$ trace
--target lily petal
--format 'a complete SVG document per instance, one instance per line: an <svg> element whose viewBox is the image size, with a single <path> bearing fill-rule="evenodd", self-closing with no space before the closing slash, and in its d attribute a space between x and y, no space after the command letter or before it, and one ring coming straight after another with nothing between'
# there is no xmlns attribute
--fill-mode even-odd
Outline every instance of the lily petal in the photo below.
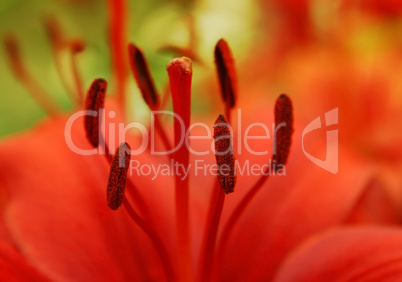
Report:
<svg viewBox="0 0 402 282"><path fill-rule="evenodd" d="M0 267L1 279L4 281L50 281L41 274L34 268L15 250L2 242L0 244Z"/></svg>
<svg viewBox="0 0 402 282"><path fill-rule="evenodd" d="M161 279L161 266L155 250L150 241L129 219L124 210L113 212L108 209L106 203L106 184L109 170L102 156L81 156L74 153L67 147L64 138L65 118L58 118L44 123L29 133L23 134L2 143L0 147L0 195L6 199L2 210L8 230L15 243L29 262L51 279L61 281L66 280L122 280L134 277L141 279ZM79 148L90 148L81 125L77 120L77 126L73 128L72 137Z"/></svg>
<svg viewBox="0 0 402 282"><path fill-rule="evenodd" d="M308 242L291 256L281 268L275 280L280 282L291 281L338 281L400 281L402 278L402 250L400 247L402 243L402 232L400 229L382 228L351 228L332 231L317 237Z"/></svg>

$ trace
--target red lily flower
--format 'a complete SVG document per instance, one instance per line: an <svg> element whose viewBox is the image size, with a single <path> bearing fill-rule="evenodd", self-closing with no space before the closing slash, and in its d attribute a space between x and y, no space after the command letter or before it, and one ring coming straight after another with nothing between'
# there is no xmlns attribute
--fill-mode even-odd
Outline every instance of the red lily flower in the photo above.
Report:
<svg viewBox="0 0 402 282"><path fill-rule="evenodd" d="M302 108L304 96L296 99L294 117L290 99L282 94L273 106L271 101L261 103L256 94L245 97L250 88L242 83L242 70L236 75L233 56L226 41L220 40L214 50L225 115L217 117L192 117L191 122L202 122L214 128L216 154L194 155L186 145L167 157L155 155L149 150L131 156L132 164L127 169L127 148L138 149L143 144L140 134L127 135L121 146L109 125L124 120L125 85L128 61L146 103L152 111L163 109L144 56L139 48L130 43L128 55L125 51L124 18L118 16L124 8L124 1L110 1L112 14L113 62L119 95L117 102L106 97L106 131L99 135L96 129L100 119L87 116L76 119L71 125L71 115L61 115L51 104L20 61L13 40L7 40L14 70L20 79L33 89L43 106L55 114L32 130L3 141L0 145L0 197L2 201L0 223L1 273L10 278L25 280L76 280L231 281L309 281L388 278L399 279L402 274L399 246L402 237L399 230L400 214L394 207L398 202L397 191L386 187L377 161L355 149L353 144L362 144L368 129L376 128L375 123L358 123L366 126L359 131L351 125L345 126L339 146L339 172L332 174L308 160L303 148L317 156L330 148L325 148L326 136L315 135L314 143L303 147L303 131L307 119L327 108L317 90L301 79L295 79L295 93L309 92L307 102L319 101L306 111ZM167 65L174 110L182 119L185 130L190 128L191 60L179 57ZM288 126L277 132L277 151L272 158L279 164L286 164L286 175L281 175L267 160L267 154L258 156L246 148L259 152L266 151L270 144L252 139L243 141L249 124L273 122L277 125L285 121ZM196 166L198 161L209 165L229 165L229 175L206 173L191 169L188 177L161 173L153 177L145 169L162 166L172 169L171 160L179 164ZM167 122L155 118L156 149L168 149L179 144L180 124L177 118L173 127ZM98 113L103 106L107 82L97 78L88 91L86 107ZM233 165L236 158L241 166L247 163L270 169L271 177L238 172L235 178ZM349 102L338 98L326 101L330 107L339 105L340 115L351 118L356 112ZM398 156L387 157L377 139L364 144L384 158L381 166L399 162ZM85 150L101 147L104 140L98 137L107 137L106 158L102 154L82 155L72 151L70 145ZM191 140L191 149L198 152L210 150L212 136L205 140ZM326 90L334 88L339 80L326 76L317 84ZM361 109L360 115L365 117L377 114L371 107ZM205 136L205 128L193 127L191 136ZM120 154L125 156L125 168L118 167ZM233 111L235 106L241 106L243 117ZM75 87L79 90L81 84L77 74ZM53 37L55 46L64 39ZM333 72L339 73L346 68L342 65ZM227 124L232 124L235 130L230 134ZM64 48L78 45L58 44ZM232 140L218 138L231 135ZM107 152L117 148L115 155ZM77 104L83 103L77 94ZM348 139L354 135L356 143ZM290 63L289 70L297 67Z"/></svg>

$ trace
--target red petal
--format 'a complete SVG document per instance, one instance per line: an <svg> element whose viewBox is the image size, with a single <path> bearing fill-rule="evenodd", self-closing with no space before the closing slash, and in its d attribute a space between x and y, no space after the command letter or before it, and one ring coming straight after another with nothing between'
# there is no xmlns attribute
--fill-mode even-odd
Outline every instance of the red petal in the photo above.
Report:
<svg viewBox="0 0 402 282"><path fill-rule="evenodd" d="M223 240L228 240L228 247L225 252L220 254L220 262L217 268L220 280L237 280L266 281L271 279L288 252L310 236L334 226L342 224L359 198L373 171L368 164L361 161L349 151L341 147L339 153L339 174L333 175L309 161L302 151L299 137L295 140L286 170L287 175L271 177L243 215L231 238L219 238ZM255 177L240 176L237 191L230 200L226 200L222 221L224 225L231 210L231 206L243 196L250 184L255 182ZM242 158L253 160L251 156L241 155L239 159L240 164L245 161ZM302 126L296 126L295 136L301 136L301 132L296 129Z"/></svg>
<svg viewBox="0 0 402 282"><path fill-rule="evenodd" d="M123 209L112 213L106 204L106 182L109 168L102 156L81 156L74 153L67 147L64 135L65 118L61 118L43 124L34 131L9 140L0 144L0 175L1 191L7 197L2 212L9 232L25 257L42 272L54 280L117 280L122 280L135 277L140 280L161 280L162 268L154 248L142 231L129 220ZM91 148L85 137L82 122L77 121L72 133L73 140L80 148Z"/></svg>
<svg viewBox="0 0 402 282"><path fill-rule="evenodd" d="M390 198L386 193L386 190L382 186L377 180L371 180L368 184L353 208L349 216L345 222L354 224L359 223L363 224L366 223L371 224L375 223L382 224L394 224L396 225L400 223L400 219L396 209L393 204Z"/></svg>
<svg viewBox="0 0 402 282"><path fill-rule="evenodd" d="M402 277L402 250L400 247L402 243L402 231L398 229L360 228L353 229L342 229L322 235L307 243L290 257L282 267L274 281L310 281L386 281L401 281Z"/></svg>
<svg viewBox="0 0 402 282"><path fill-rule="evenodd" d="M13 249L1 242L0 245L0 266L1 280L4 281L50 281L46 278L30 265L27 262L17 251Z"/></svg>

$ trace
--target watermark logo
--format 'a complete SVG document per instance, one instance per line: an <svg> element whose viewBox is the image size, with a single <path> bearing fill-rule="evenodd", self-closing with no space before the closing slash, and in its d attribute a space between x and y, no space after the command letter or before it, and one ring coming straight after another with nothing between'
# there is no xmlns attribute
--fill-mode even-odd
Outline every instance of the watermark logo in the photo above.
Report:
<svg viewBox="0 0 402 282"><path fill-rule="evenodd" d="M176 152L182 146L186 146L190 154L196 156L202 156L210 154L216 154L214 147L213 130L212 126L198 122L185 129L184 124L180 116L172 112L166 111L157 111L151 112L150 123L149 127L138 122L132 122L127 124L113 121L116 116L114 111L107 112L101 108L99 112L88 110L77 112L70 117L66 124L64 133L67 146L76 154L85 155L104 154L106 144L112 149L126 140L126 135L129 130L137 131L140 143L139 148L131 148L131 156L140 155L148 149L151 155L169 155ZM333 174L338 173L339 167L338 161L339 157L338 138L338 129L334 128L338 123L338 107L325 113L325 118L317 117L304 128L301 135L297 136L293 135L294 144L300 144L296 139L301 138L301 145L304 155L313 163L319 167ZM249 154L255 156L268 156L276 153L276 134L279 129L288 126L284 123L268 125L260 122L250 123L246 127L243 123L241 109L237 110L236 131L228 124L230 135L236 139L235 154L240 155L245 151ZM72 129L75 123L85 115L98 116L100 120L99 127L99 147L88 149L81 148L75 144ZM169 150L157 150L155 146L155 118L164 115L177 120L181 126L179 144ZM189 173L190 167L185 168L173 163L158 167L134 161L130 163L130 172L145 175L152 175L153 180L158 175L181 175L186 178ZM280 167L270 158L267 163L261 166L250 164L248 159L244 164L236 163L237 171L242 175L271 174L275 171L277 175L286 175L286 166ZM326 148L325 159L320 159L308 152L305 148L305 136L317 130L326 130L326 144L321 145ZM214 175L217 167L199 163L192 164L195 174L203 172ZM252 147L253 140L267 141L272 138L272 150L270 153L267 147ZM208 146L202 148L193 145L199 144L196 140L207 141ZM191 134L194 128L202 129L204 133L200 135ZM259 129L260 134L251 134L251 130ZM105 117L109 118L107 123ZM108 132L107 137L104 132Z"/></svg>
<svg viewBox="0 0 402 282"><path fill-rule="evenodd" d="M339 169L339 158L338 129L326 130L326 156L324 160L315 157L306 151L304 145L304 137L308 134L314 131L322 128L321 117L317 117L317 118L310 122L304 129L302 133L302 148L304 153L308 159L318 166L329 172L333 174L337 174ZM338 108L335 108L325 113L325 126L327 127L338 124Z"/></svg>

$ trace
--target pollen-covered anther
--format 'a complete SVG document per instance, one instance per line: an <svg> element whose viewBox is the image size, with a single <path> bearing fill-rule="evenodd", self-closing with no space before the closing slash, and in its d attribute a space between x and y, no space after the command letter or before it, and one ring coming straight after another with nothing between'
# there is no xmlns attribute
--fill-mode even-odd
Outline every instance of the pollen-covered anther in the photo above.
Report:
<svg viewBox="0 0 402 282"><path fill-rule="evenodd" d="M228 43L224 39L220 39L216 45L214 50L216 68L219 80L221 90L222 100L226 103L232 108L235 106L237 94L237 80L236 73L234 65L234 60L230 49Z"/></svg>
<svg viewBox="0 0 402 282"><path fill-rule="evenodd" d="M128 46L128 50L131 68L135 78L137 85L140 90L143 97L148 106L152 109L156 108L159 102L157 92L146 61L144 56L142 52L138 47L131 43Z"/></svg>
<svg viewBox="0 0 402 282"><path fill-rule="evenodd" d="M127 176L129 165L130 165L131 149L128 143L124 142L117 148L111 164L110 172L108 181L107 190L107 203L109 208L113 210L117 210L123 202L125 192Z"/></svg>
<svg viewBox="0 0 402 282"><path fill-rule="evenodd" d="M214 133L215 155L217 163L218 169L218 181L221 187L222 187L226 194L233 192L234 190L237 178L236 173L235 162L235 158L233 152L229 127L228 123L225 117L221 114L216 120L214 126Z"/></svg>
<svg viewBox="0 0 402 282"><path fill-rule="evenodd" d="M292 135L294 130L293 125L293 109L292 102L288 96L283 94L278 97L275 106L275 138L273 152L273 160L274 170L276 171L286 164L290 150L290 148L292 141Z"/></svg>
<svg viewBox="0 0 402 282"><path fill-rule="evenodd" d="M86 97L85 104L85 110L94 111L86 114L84 118L84 123L87 137L94 148L98 147L99 143L99 130L100 116L99 109L104 108L104 103L106 92L107 84L106 80L100 78L94 80L89 89Z"/></svg>

